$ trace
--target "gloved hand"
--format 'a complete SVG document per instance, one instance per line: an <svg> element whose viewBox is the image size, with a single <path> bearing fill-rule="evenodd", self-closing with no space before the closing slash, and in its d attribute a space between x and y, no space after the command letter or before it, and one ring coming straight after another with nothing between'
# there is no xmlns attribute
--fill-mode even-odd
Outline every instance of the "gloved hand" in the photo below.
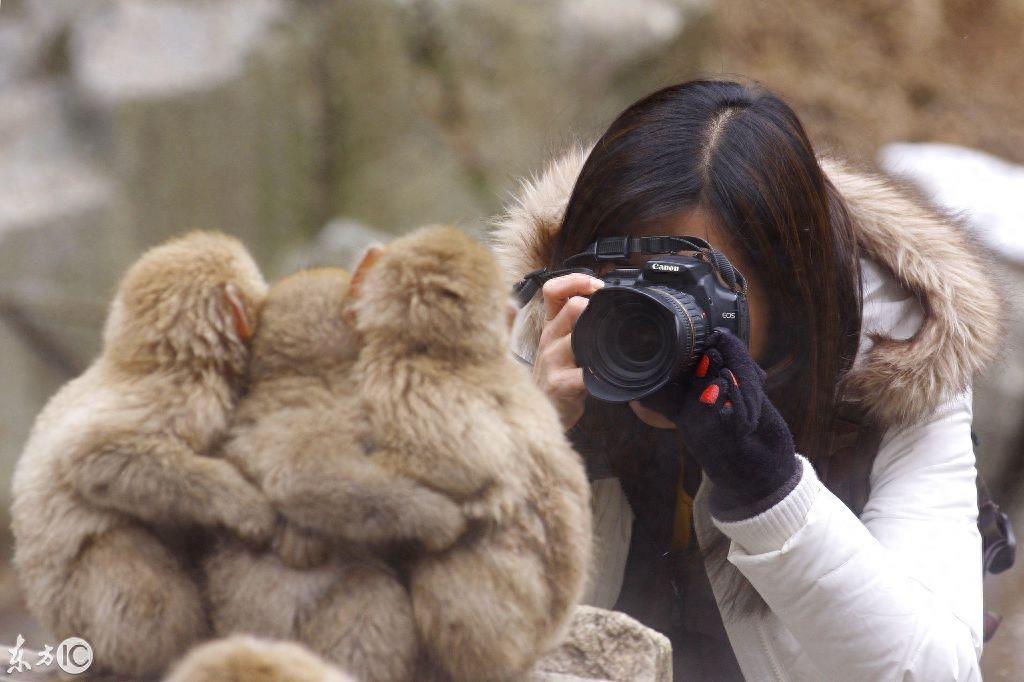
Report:
<svg viewBox="0 0 1024 682"><path fill-rule="evenodd" d="M691 456L695 458L714 485L711 501L712 511L725 513L757 505L771 498L793 480L799 466L792 436L783 418L769 400L764 390L765 373L750 356L745 344L726 329L718 328L710 335L704 356L699 360L689 381L684 381L667 394L662 394L648 406L663 413L676 424Z"/></svg>

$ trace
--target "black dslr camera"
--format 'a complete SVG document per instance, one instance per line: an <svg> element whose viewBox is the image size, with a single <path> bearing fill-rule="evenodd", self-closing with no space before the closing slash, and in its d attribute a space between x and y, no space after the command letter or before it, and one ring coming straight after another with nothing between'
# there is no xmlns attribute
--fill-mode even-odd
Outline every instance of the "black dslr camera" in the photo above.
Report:
<svg viewBox="0 0 1024 682"><path fill-rule="evenodd" d="M572 348L578 365L584 369L584 381L589 393L602 401L623 402L648 398L694 366L704 350L706 339L715 327L725 327L745 342L749 342L749 322L745 280L723 255L700 238L667 236L661 237L607 237L590 244L585 251L568 259L564 270L535 270L514 286L514 293L524 306L548 279L576 271L596 276L593 268L572 266L580 261L625 262L632 255L656 255L640 267L620 267L601 276L606 286L596 292L572 331ZM677 255L687 251L693 255Z"/></svg>

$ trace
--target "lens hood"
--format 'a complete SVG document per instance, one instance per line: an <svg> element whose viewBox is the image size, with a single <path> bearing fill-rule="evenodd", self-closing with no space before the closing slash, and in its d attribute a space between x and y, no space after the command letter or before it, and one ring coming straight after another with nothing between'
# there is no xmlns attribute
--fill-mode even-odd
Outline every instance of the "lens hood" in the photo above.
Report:
<svg viewBox="0 0 1024 682"><path fill-rule="evenodd" d="M645 398L659 390L674 378L682 367L692 365L702 347L707 330L704 314L691 295L663 286L639 287L628 285L607 285L592 296L588 305L576 323L572 335L572 349L578 365L583 368L584 382L589 393L600 400L618 403Z"/></svg>

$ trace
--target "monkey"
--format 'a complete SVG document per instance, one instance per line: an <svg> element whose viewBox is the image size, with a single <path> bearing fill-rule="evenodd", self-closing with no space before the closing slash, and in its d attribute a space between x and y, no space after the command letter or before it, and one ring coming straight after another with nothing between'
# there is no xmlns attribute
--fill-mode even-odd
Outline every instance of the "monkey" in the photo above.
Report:
<svg viewBox="0 0 1024 682"><path fill-rule="evenodd" d="M362 459L456 501L469 525L465 533L448 549L420 554L409 563L408 578L415 622L426 662L439 679L467 681L519 679L538 658L559 644L583 589L590 562L591 517L588 484L580 457L569 444L553 406L508 351L508 289L489 250L453 226L424 228L366 253L353 275L345 312L360 338L353 385L361 410Z"/></svg>
<svg viewBox="0 0 1024 682"><path fill-rule="evenodd" d="M295 642L270 640L243 635L235 635L230 637L207 642L192 649L185 658L177 664L163 682L356 682L352 677L331 665L305 647Z"/></svg>
<svg viewBox="0 0 1024 682"><path fill-rule="evenodd" d="M96 670L135 679L158 675L194 642L208 635L208 618L198 582L199 568L190 564L177 540L216 527L228 528L251 543L268 542L277 527L276 515L265 496L229 463L205 455L226 432L229 418L245 383L251 336L267 286L254 260L239 241L221 233L193 232L148 250L123 275L105 320L101 352L84 373L61 388L38 415L16 467L13 482L12 527L15 540L14 564L32 613L56 637L80 636L94 649Z"/></svg>
<svg viewBox="0 0 1024 682"><path fill-rule="evenodd" d="M220 636L238 632L283 639L296 639L363 680L411 680L419 651L409 596L388 556L420 545L436 550L450 546L465 529L465 519L455 502L404 477L380 469L361 453L367 439L350 375L359 352L358 339L342 312L350 279L343 269L321 268L298 272L271 286L253 341L249 391L236 410L230 431L218 454L240 470L263 491L286 522L273 540L272 550L257 550L227 540L205 563L213 628Z"/></svg>

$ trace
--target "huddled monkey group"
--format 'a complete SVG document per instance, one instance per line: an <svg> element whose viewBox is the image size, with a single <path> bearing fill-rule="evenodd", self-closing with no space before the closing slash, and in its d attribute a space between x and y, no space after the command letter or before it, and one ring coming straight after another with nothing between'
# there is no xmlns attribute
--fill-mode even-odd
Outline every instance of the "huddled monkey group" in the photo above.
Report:
<svg viewBox="0 0 1024 682"><path fill-rule="evenodd" d="M85 373L57 392L36 421L14 477L15 564L33 612L55 637L82 636L94 647L95 669L128 679L172 679L363 680L514 680L557 644L582 593L591 554L589 490L580 459L568 443L553 407L507 351L507 289L488 250L455 228L426 228L367 252L352 274L328 267L297 272L268 287L244 245L225 234L193 233L149 250L124 276L109 311L101 355ZM300 672L268 661L277 652L297 652Z"/></svg>

